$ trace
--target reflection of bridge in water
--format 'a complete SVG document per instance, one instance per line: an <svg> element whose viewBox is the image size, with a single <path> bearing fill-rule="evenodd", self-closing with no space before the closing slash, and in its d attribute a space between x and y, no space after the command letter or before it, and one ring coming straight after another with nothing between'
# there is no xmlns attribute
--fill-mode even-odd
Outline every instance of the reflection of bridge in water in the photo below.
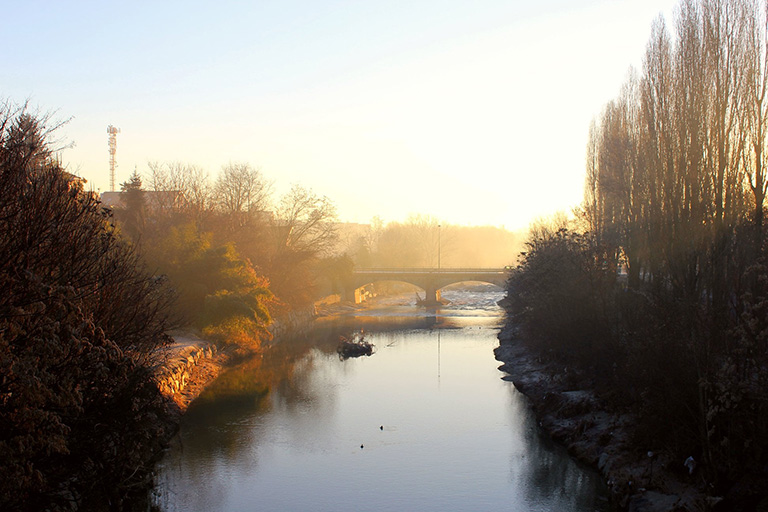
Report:
<svg viewBox="0 0 768 512"><path fill-rule="evenodd" d="M474 281L492 284L503 288L509 273L506 268L370 268L368 269L355 269L350 286L345 290L343 299L360 303L361 287L380 281L398 281L408 283L421 288L425 291L425 303L436 303L440 298L440 289L451 284L469 281Z"/></svg>

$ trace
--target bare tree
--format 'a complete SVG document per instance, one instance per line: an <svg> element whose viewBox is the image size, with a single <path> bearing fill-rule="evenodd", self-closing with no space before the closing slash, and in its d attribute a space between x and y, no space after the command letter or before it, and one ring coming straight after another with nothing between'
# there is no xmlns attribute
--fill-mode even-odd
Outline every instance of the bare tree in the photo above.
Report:
<svg viewBox="0 0 768 512"><path fill-rule="evenodd" d="M750 1L748 11L755 14L742 20L747 24L745 80L745 106L742 110L748 145L743 154L744 164L754 201L754 219L762 237L763 208L768 186L766 175L767 160L765 151L766 135L768 131L768 98L766 94L768 87L768 15L765 5Z"/></svg>
<svg viewBox="0 0 768 512"><path fill-rule="evenodd" d="M187 179L186 188L184 189L185 203L186 208L196 219L201 220L203 216L213 209L213 190L207 173L202 167L195 165L188 165L186 168Z"/></svg>
<svg viewBox="0 0 768 512"><path fill-rule="evenodd" d="M336 242L336 208L328 198L319 196L299 185L295 185L281 199L271 221L272 241L272 251L267 263L271 287L277 297L291 305L298 306L309 303L313 299L315 276L312 266L320 257L330 255Z"/></svg>
<svg viewBox="0 0 768 512"><path fill-rule="evenodd" d="M601 192L598 179L599 173L599 167L598 158L601 135L601 130L594 118L590 124L588 141L586 152L586 169L585 180L584 199L582 207L585 213L587 226L589 230L600 236L602 232L602 219L600 203L600 196Z"/></svg>
<svg viewBox="0 0 768 512"><path fill-rule="evenodd" d="M273 231L278 249L288 249L292 251L317 255L323 255L331 249L336 239L335 223L336 219L336 207L328 197L316 195L310 190L298 185L293 185L289 192L281 198L273 220Z"/></svg>
<svg viewBox="0 0 768 512"><path fill-rule="evenodd" d="M725 224L732 223L740 205L741 169L741 157L745 142L739 131L739 112L742 107L743 74L745 26L740 22L741 6L739 0L708 0L703 3L703 48L709 65L707 69L711 95L706 164L714 190L715 216L715 228L720 229Z"/></svg>
<svg viewBox="0 0 768 512"><path fill-rule="evenodd" d="M260 170L252 167L248 164L236 163L231 163L223 167L214 187L214 197L217 208L224 214L232 215L239 227L246 224L251 216L265 210L271 191L271 183L265 179Z"/></svg>
<svg viewBox="0 0 768 512"><path fill-rule="evenodd" d="M149 162L148 188L153 194L152 198L154 209L159 215L187 214L194 218L199 219L213 207L212 191L207 174L200 166L175 162L165 163Z"/></svg>

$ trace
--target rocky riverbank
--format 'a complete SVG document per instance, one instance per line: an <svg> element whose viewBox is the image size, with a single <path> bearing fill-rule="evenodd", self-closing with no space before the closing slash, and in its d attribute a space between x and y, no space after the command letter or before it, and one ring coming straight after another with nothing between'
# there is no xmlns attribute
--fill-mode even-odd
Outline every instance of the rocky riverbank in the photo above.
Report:
<svg viewBox="0 0 768 512"><path fill-rule="evenodd" d="M205 386L215 379L232 357L232 351L222 350L215 344L202 339L190 332L178 332L171 334L175 342L167 348L165 363L158 372L157 380L160 391L177 405L181 413L185 411L191 402L201 393Z"/></svg>
<svg viewBox="0 0 768 512"><path fill-rule="evenodd" d="M721 501L719 497L707 496L698 486L701 480L696 470L695 461L687 467L684 460L674 460L662 453L653 453L633 443L633 429L636 422L632 413L607 405L589 387L585 380L569 374L560 367L536 358L523 344L516 340L513 329L507 326L499 334L500 345L495 352L497 360L504 363L499 369L508 374L504 378L513 382L518 390L527 395L538 417L540 426L556 440L564 444L572 455L598 469L604 477L619 508L633 512L710 511Z"/></svg>

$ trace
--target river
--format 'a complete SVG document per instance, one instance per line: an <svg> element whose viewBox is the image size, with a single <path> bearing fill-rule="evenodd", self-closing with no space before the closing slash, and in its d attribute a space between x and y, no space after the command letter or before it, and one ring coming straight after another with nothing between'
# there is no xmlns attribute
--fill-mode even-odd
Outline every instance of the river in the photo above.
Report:
<svg viewBox="0 0 768 512"><path fill-rule="evenodd" d="M495 304L502 296L501 292L455 290L443 293L452 304L431 313L400 299L346 316L320 321L312 337L279 343L265 354L224 373L193 403L183 420L179 434L159 466L154 500L162 511L498 511L608 511L606 489L596 473L578 464L540 433L524 396L503 379L492 354L503 313ZM341 360L334 350L339 336L362 328L377 350L372 356Z"/></svg>

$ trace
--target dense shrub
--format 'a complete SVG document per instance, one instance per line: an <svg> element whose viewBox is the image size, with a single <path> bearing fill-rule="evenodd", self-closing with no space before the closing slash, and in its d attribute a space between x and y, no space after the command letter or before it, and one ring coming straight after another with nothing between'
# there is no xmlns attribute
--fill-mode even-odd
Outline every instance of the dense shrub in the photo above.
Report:
<svg viewBox="0 0 768 512"><path fill-rule="evenodd" d="M593 240L586 236L563 229L531 239L519 265L512 271L508 284L508 310L514 323L522 332L522 338L540 351L605 370L603 362L610 358L604 351L614 350L611 316L615 279L615 264L598 250ZM602 350L601 358L594 358Z"/></svg>
<svg viewBox="0 0 768 512"><path fill-rule="evenodd" d="M250 350L258 349L262 341L271 338L267 328L271 321L271 310L274 300L268 281L256 271L250 261L242 257L232 243L215 246L211 233L201 233L193 223L170 228L167 238L150 251L150 256L169 277L179 294L178 311L188 323L200 329L207 338L222 344L230 344Z"/></svg>
<svg viewBox="0 0 768 512"><path fill-rule="evenodd" d="M50 157L44 121L7 107L0 114L0 179L5 191L0 197L0 328L0 508L4 510L69 510L76 506L90 510L123 509L128 496L147 484L152 459L161 443L166 405L155 385L150 367L158 348L167 342L167 307L172 298L159 280L144 272L131 248L121 242L109 221L108 212Z"/></svg>

